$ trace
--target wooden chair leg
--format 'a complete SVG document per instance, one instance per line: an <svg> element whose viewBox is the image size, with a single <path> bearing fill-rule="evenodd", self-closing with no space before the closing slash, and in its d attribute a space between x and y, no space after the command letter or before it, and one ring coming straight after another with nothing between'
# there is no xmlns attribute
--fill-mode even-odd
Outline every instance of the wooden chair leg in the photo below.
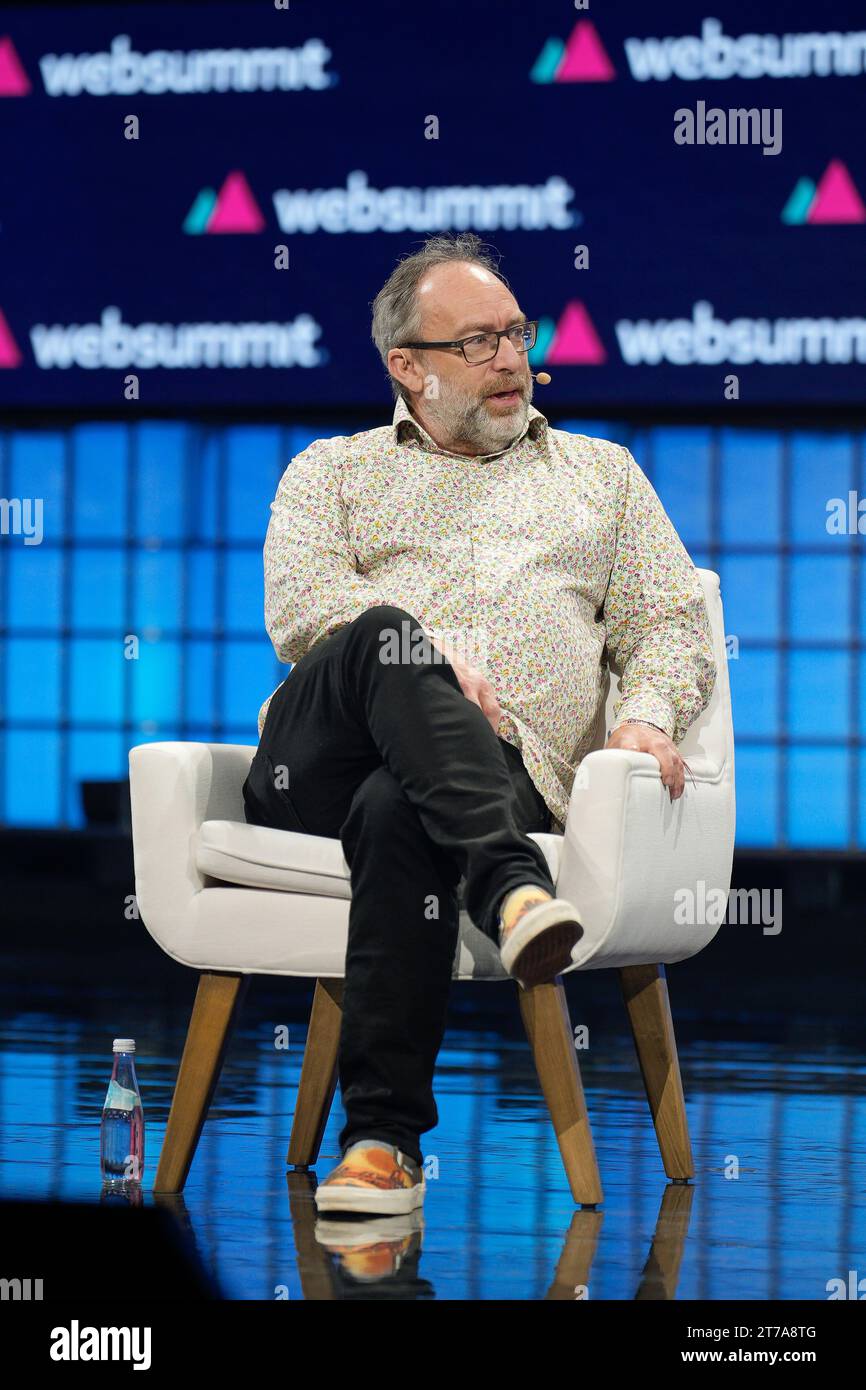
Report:
<svg viewBox="0 0 866 1390"><path fill-rule="evenodd" d="M332 1104L337 1082L338 1049L342 1017L343 979L317 979L300 1077L294 1116L286 1161L288 1166L305 1167L315 1163Z"/></svg>
<svg viewBox="0 0 866 1390"><path fill-rule="evenodd" d="M550 1113L572 1195L577 1203L592 1207L604 1200L562 978L558 976L555 981L526 989L518 985L518 994L523 1021L532 1050L539 1079Z"/></svg>
<svg viewBox="0 0 866 1390"><path fill-rule="evenodd" d="M681 1076L664 966L652 964L620 968L619 975L644 1084L649 1102L665 1172L670 1179L684 1180L694 1176L694 1170Z"/></svg>
<svg viewBox="0 0 866 1390"><path fill-rule="evenodd" d="M200 976L196 996L174 1092L154 1186L154 1193L177 1193L183 1190L206 1116L219 1079L227 1046L248 987L249 975L202 972Z"/></svg>

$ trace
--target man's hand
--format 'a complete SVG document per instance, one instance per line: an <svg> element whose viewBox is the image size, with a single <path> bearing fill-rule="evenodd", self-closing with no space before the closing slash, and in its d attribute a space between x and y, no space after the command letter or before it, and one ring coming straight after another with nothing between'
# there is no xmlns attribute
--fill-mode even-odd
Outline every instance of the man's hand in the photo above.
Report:
<svg viewBox="0 0 866 1390"><path fill-rule="evenodd" d="M680 797L684 790L686 764L680 756L672 739L648 723L626 723L613 730L604 748L621 748L650 753L657 758L660 765L662 782L668 788L672 802Z"/></svg>
<svg viewBox="0 0 866 1390"><path fill-rule="evenodd" d="M492 687L483 674L464 660L444 638L430 635L429 640L448 660L454 669L464 695L481 709L493 729L494 733L498 733L498 728L502 715L502 711Z"/></svg>

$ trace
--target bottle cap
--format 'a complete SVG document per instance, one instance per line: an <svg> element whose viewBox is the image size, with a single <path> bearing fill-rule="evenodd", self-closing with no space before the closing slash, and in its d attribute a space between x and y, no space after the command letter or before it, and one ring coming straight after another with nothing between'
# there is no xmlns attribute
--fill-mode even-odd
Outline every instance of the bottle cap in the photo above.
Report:
<svg viewBox="0 0 866 1390"><path fill-rule="evenodd" d="M115 1038L113 1044L113 1051L116 1052L134 1053L136 1049L135 1040L130 1038Z"/></svg>

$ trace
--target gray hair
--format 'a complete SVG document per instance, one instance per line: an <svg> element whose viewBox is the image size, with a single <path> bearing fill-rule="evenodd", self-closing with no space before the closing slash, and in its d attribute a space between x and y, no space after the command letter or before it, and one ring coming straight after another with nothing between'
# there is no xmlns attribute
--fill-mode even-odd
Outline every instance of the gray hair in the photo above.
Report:
<svg viewBox="0 0 866 1390"><path fill-rule="evenodd" d="M461 232L454 234L438 234L428 239L418 251L401 259L372 302L372 337L386 371L395 401L406 393L403 387L389 372L387 360L389 350L406 342L420 340L422 333L421 312L417 300L417 287L424 276L432 267L449 262L468 262L480 265L492 273L510 290L508 282L498 269L498 255L492 247L488 251L481 238L471 232Z"/></svg>

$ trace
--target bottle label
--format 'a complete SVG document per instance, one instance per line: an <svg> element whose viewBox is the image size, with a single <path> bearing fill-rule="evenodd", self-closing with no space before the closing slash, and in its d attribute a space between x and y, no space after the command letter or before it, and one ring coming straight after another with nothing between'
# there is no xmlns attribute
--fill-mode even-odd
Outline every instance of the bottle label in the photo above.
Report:
<svg viewBox="0 0 866 1390"><path fill-rule="evenodd" d="M136 1091L120 1086L116 1081L112 1080L109 1086L103 1110L133 1111L138 1101Z"/></svg>

